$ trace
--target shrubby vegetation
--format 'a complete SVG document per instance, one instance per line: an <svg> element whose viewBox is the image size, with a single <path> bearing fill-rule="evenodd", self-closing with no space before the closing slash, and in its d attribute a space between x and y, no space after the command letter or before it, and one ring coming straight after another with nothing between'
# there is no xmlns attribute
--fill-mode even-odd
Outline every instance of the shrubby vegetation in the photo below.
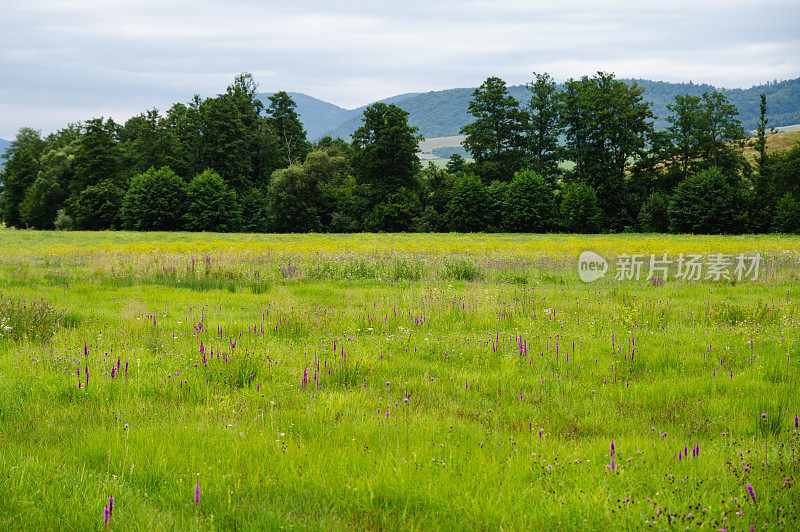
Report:
<svg viewBox="0 0 800 532"><path fill-rule="evenodd" d="M421 165L417 155L418 131L408 123L408 113L397 106L380 103L365 108L362 123L349 141L327 137L313 144L308 141L292 100L284 91L272 95L266 107L257 97L257 85L250 74L240 74L222 95L174 105L164 115L153 109L120 124L99 117L45 136L24 127L3 156L7 161L1 174L0 217L9 227L47 229L104 229L275 232L440 231L476 232L655 232L732 233L800 230L800 145L781 153L767 154L767 101L762 95L758 134L752 142L747 140L735 108L721 92L679 95L666 108L666 131L655 131L652 106L643 99L643 88L602 72L557 85L548 74L534 74L526 100L514 98L502 79L490 76L474 93L468 110L474 120L462 129L472 162L454 152L445 169ZM758 152L753 165L742 156L742 149L749 141Z"/></svg>

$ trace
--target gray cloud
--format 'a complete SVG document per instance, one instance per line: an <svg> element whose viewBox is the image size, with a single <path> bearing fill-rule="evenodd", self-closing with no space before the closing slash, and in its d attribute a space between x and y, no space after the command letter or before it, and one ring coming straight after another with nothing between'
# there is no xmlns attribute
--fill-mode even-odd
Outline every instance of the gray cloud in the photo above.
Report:
<svg viewBox="0 0 800 532"><path fill-rule="evenodd" d="M187 101L196 93L206 96L222 92L237 72L253 72L265 92L283 89L303 92L352 108L393 94L477 85L488 75L499 75L511 83L527 82L533 71L548 71L560 80L604 70L626 77L703 82L730 87L744 87L770 80L800 76L800 7L795 0L766 0L760 3L740 0L680 0L664 2L574 0L567 2L512 0L486 1L411 1L396 3L357 0L286 2L183 0L167 2L151 0L6 0L0 9L0 137L12 138L20 126L31 126L47 132L76 121L102 115L123 120L150 107L167 108L173 103Z"/></svg>

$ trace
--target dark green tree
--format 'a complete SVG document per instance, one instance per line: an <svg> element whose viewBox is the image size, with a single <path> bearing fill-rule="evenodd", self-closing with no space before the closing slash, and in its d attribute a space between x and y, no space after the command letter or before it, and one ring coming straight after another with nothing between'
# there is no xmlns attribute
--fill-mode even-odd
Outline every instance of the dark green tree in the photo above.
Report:
<svg viewBox="0 0 800 532"><path fill-rule="evenodd" d="M741 208L743 201L742 195L716 167L700 172L687 178L676 187L668 208L671 232L679 233L708 234L732 234L741 231L746 215Z"/></svg>
<svg viewBox="0 0 800 532"><path fill-rule="evenodd" d="M335 207L338 189L344 185L349 174L349 169L346 158L340 155L332 156L325 151L314 151L307 155L303 164L296 164L284 169L277 170L273 174L269 194L270 212L273 218L273 229L278 232L320 232L328 226Z"/></svg>
<svg viewBox="0 0 800 532"><path fill-rule="evenodd" d="M730 175L738 174L743 162L741 154L745 136L744 131L738 118L738 111L734 105L730 103L726 96L717 91L710 93L703 93L702 100L704 113L703 118L704 128L701 147L701 155L715 167Z"/></svg>
<svg viewBox="0 0 800 532"><path fill-rule="evenodd" d="M388 195L401 189L417 190L418 186L415 178L421 167L417 153L420 137L416 135L417 128L409 125L407 112L392 104L377 103L365 108L363 116L363 124L353 135L352 169L358 183L367 186L371 189L373 205L378 203Z"/></svg>
<svg viewBox="0 0 800 532"><path fill-rule="evenodd" d="M165 127L178 141L178 149L174 166L170 166L179 176L187 180L202 171L200 159L200 148L203 141L202 134L202 122L199 108L203 101L197 95L189 105L177 104L170 108L165 119Z"/></svg>
<svg viewBox="0 0 800 532"><path fill-rule="evenodd" d="M201 141L199 147L198 163L202 169L211 169L221 175L230 186L237 190L251 186L251 177L254 171L253 160L253 139L255 132L248 129L235 99L226 94L204 100L199 106Z"/></svg>
<svg viewBox="0 0 800 532"><path fill-rule="evenodd" d="M769 155L769 163L770 171L774 178L776 195L781 196L788 192L792 194L795 198L800 198L800 141L795 146L788 150L781 152L776 152Z"/></svg>
<svg viewBox="0 0 800 532"><path fill-rule="evenodd" d="M446 170L451 174L456 174L463 171L466 163L463 157L458 153L453 153L449 158L448 162L446 166Z"/></svg>
<svg viewBox="0 0 800 532"><path fill-rule="evenodd" d="M439 169L431 161L422 173L422 181L424 185L423 189L425 194L423 203L424 205L426 222L431 231L443 232L448 230L446 218L445 219L448 203L450 200L455 179L455 175L446 170Z"/></svg>
<svg viewBox="0 0 800 532"><path fill-rule="evenodd" d="M571 177L592 187L596 192L603 217L603 228L619 232L631 224L632 218L628 205L625 177L628 166L645 154L649 137L653 129L653 114L642 96L644 89L634 83L630 86L614 78L613 74L599 72L593 77L584 76L579 80L570 79L566 82L562 97L562 118L566 139L566 158L575 162Z"/></svg>
<svg viewBox="0 0 800 532"><path fill-rule="evenodd" d="M531 94L527 109L528 117L527 140L528 166L554 185L558 172L558 165L562 158L563 151L559 145L559 137L562 133L560 114L561 101L555 81L546 73L542 74L534 73L535 81L526 85Z"/></svg>
<svg viewBox="0 0 800 532"><path fill-rule="evenodd" d="M497 77L488 77L484 83L473 92L473 97L467 110L476 120L461 129L461 133L467 136L463 144L475 160L478 171L485 182L496 180L509 181L517 170L523 167L525 162L525 133L526 125L525 114L520 110L519 103L509 93L504 81Z"/></svg>
<svg viewBox="0 0 800 532"><path fill-rule="evenodd" d="M675 103L666 106L671 113L666 119L670 124L668 131L675 148L667 164L680 168L681 177L685 178L701 170L716 167L731 178L738 176L743 164L741 151L744 134L740 122L737 118L738 111L721 92L706 92L699 96L676 96Z"/></svg>
<svg viewBox="0 0 800 532"><path fill-rule="evenodd" d="M760 112L756 136L753 145L756 150L756 171L752 194L750 222L750 231L757 233L768 232L771 228L775 212L775 185L770 164L766 150L767 146L767 134L766 127L768 122L767 115L767 104L766 95L761 93Z"/></svg>
<svg viewBox="0 0 800 532"><path fill-rule="evenodd" d="M553 227L556 205L554 191L551 185L539 174L531 170L524 170L517 173L514 178L508 185L504 217L504 230L510 232L533 233L541 233L550 231Z"/></svg>
<svg viewBox="0 0 800 532"><path fill-rule="evenodd" d="M487 232L489 228L489 210L491 202L485 187L480 178L473 174L465 174L456 178L455 182L447 208L445 216L449 231L462 232Z"/></svg>
<svg viewBox="0 0 800 532"><path fill-rule="evenodd" d="M778 200L775 208L775 212L773 220L773 226L774 230L783 233L792 233L796 234L800 233L800 202L792 194L787 192Z"/></svg>
<svg viewBox="0 0 800 532"><path fill-rule="evenodd" d="M696 170L700 157L701 133L703 126L701 103L701 97L690 95L676 95L675 103L666 105L671 114L666 118L670 125L667 129L673 146L672 152L668 155L670 166L679 168L681 181L687 177Z"/></svg>
<svg viewBox="0 0 800 532"><path fill-rule="evenodd" d="M267 196L260 188L252 187L242 192L239 196L242 212L242 220L241 231L247 233L264 233L268 231L270 227L270 223L269 206Z"/></svg>
<svg viewBox="0 0 800 532"><path fill-rule="evenodd" d="M171 127L168 119L160 116L157 110L153 109L129 119L125 124L122 130L122 141L126 164L126 171L132 175L144 172L151 167L159 168L165 166L178 169L181 165L180 157L181 145L176 131Z"/></svg>
<svg viewBox="0 0 800 532"><path fill-rule="evenodd" d="M0 194L0 214L7 225L15 227L24 227L20 212L20 205L24 199L27 189L33 184L37 177L39 169L38 161L45 147L45 143L42 139L39 131L28 128L21 128L9 147L2 156L5 160L5 164L0 176L2 194Z"/></svg>
<svg viewBox="0 0 800 532"><path fill-rule="evenodd" d="M70 144L59 150L52 149L41 157L39 163L39 169L36 180L27 190L23 201L20 207L20 214L22 221L25 226L41 229L52 229L57 212L62 206L66 198L67 187L72 174L71 167L74 144Z"/></svg>
<svg viewBox="0 0 800 532"><path fill-rule="evenodd" d="M278 151L282 167L287 167L293 164L302 163L307 155L311 150L311 145L307 140L306 132L295 110L296 104L286 92L280 91L269 97L270 104L267 109L268 124L278 141Z"/></svg>
<svg viewBox="0 0 800 532"><path fill-rule="evenodd" d="M423 213L422 203L417 193L407 188L402 188L389 194L385 199L376 205L367 220L366 225L371 231L388 232L419 232L421 217Z"/></svg>
<svg viewBox="0 0 800 532"><path fill-rule="evenodd" d="M647 198L640 209L638 217L639 227L642 232L649 233L666 233L669 229L669 219L668 212L669 198L662 193L656 192L652 192Z"/></svg>
<svg viewBox="0 0 800 532"><path fill-rule="evenodd" d="M87 120L84 126L84 131L76 150L73 163L74 176L70 183L70 194L74 199L86 187L96 185L102 181L109 180L120 186L124 185L121 171L122 151L117 138L118 126L110 119L104 122L102 118Z"/></svg>
<svg viewBox="0 0 800 532"><path fill-rule="evenodd" d="M559 209L560 213L560 225L564 231L572 233L597 233L600 228L601 212L596 191L590 186L581 182L572 182L565 185L561 192Z"/></svg>
<svg viewBox="0 0 800 532"><path fill-rule="evenodd" d="M186 203L186 183L168 167L164 167L158 170L152 168L145 172L134 177L124 198L120 215L125 228L140 231L170 231L183 229L184 211Z"/></svg>
<svg viewBox="0 0 800 532"><path fill-rule="evenodd" d="M242 208L236 192L227 185L220 175L211 170L206 170L195 177L186 188L185 230L192 231L234 232L241 229L242 223Z"/></svg>
<svg viewBox="0 0 800 532"><path fill-rule="evenodd" d="M104 179L97 184L86 187L71 202L71 211L76 228L87 230L96 230L120 228L121 223L120 212L126 192L111 179Z"/></svg>
<svg viewBox="0 0 800 532"><path fill-rule="evenodd" d="M273 173L272 180L268 195L270 208L269 210L272 217L272 230L279 233L293 233L320 232L323 226L320 202L321 195L319 184L316 180L314 175L310 173L299 163L286 168L277 170Z"/></svg>

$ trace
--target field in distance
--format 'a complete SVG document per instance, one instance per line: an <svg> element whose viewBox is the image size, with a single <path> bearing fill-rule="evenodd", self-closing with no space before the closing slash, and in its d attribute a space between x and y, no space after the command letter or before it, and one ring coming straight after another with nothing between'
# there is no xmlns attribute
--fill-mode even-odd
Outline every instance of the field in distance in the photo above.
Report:
<svg viewBox="0 0 800 532"><path fill-rule="evenodd" d="M0 523L2 529L389 529L626 529L655 528L797 529L800 525L800 435L798 431L800 352L800 239L780 236L700 237L653 235L243 235L121 232L69 233L4 230L0 232ZM606 275L590 284L578 279L578 256L588 250L607 263ZM685 274L690 255L700 255L698 280ZM114 507L104 524L110 496Z"/></svg>

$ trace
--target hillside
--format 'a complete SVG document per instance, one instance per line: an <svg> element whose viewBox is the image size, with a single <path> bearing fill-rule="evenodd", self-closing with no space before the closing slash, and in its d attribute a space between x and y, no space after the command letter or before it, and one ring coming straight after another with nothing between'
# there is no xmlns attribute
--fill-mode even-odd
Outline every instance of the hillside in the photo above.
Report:
<svg viewBox="0 0 800 532"><path fill-rule="evenodd" d="M472 118L467 112L474 88L458 88L447 90L395 96L382 101L396 104L410 113L410 123L418 127L422 135L427 138L458 136L460 128L471 122ZM768 101L768 114L770 125L779 126L800 123L800 78L792 80L769 83L745 89L720 89L738 109L745 130L755 129L759 109L760 93L766 93ZM298 105L298 111L309 133L309 139L317 139L325 134L346 139L360 126L363 107L349 110L297 93L291 93ZM646 101L651 102L653 111L657 118L654 122L657 130L666 128L667 104L674 102L675 95L698 95L715 89L711 84L675 83L637 79L629 79L626 83L636 83L645 89L644 96ZM509 87L510 93L519 101L526 103L530 96L524 85Z"/></svg>
<svg viewBox="0 0 800 532"><path fill-rule="evenodd" d="M767 136L767 153L772 153L789 149L800 144L800 128L796 129L793 126L790 130L784 131ZM745 149L743 153L751 162L755 162L756 150L752 145L748 145Z"/></svg>

